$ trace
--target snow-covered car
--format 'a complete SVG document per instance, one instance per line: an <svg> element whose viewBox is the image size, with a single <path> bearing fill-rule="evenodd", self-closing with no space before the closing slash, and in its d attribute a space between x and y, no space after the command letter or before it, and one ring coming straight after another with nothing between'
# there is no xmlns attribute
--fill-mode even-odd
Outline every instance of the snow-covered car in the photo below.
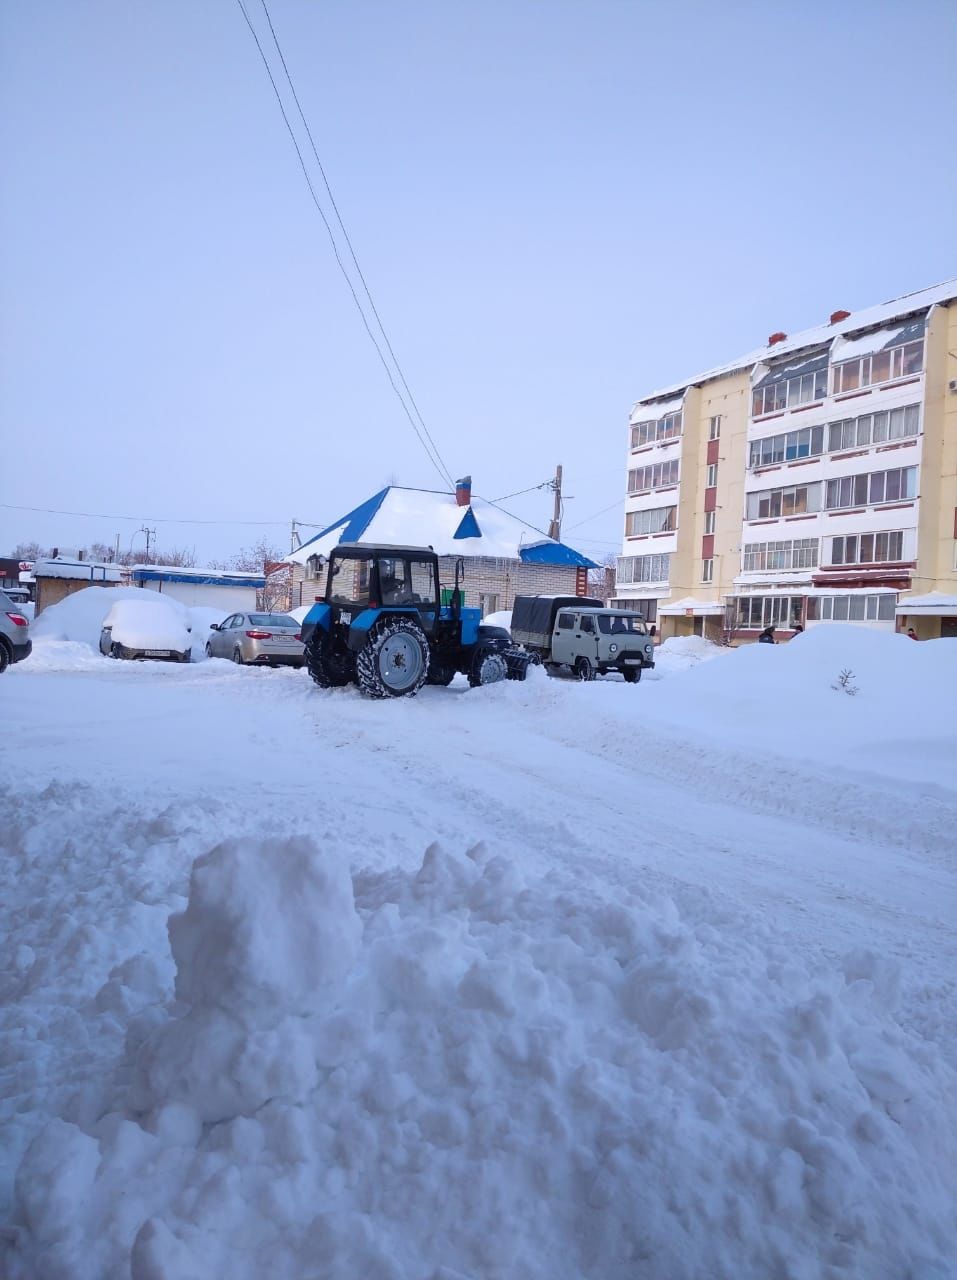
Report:
<svg viewBox="0 0 957 1280"><path fill-rule="evenodd" d="M5 671L8 666L29 656L32 649L30 637L29 619L15 600L0 590L0 672Z"/></svg>
<svg viewBox="0 0 957 1280"><path fill-rule="evenodd" d="M116 658L131 659L152 658L183 662L190 662L191 631L178 608L149 592L152 598L141 600L122 599L112 606L103 622L99 643L101 653Z"/></svg>

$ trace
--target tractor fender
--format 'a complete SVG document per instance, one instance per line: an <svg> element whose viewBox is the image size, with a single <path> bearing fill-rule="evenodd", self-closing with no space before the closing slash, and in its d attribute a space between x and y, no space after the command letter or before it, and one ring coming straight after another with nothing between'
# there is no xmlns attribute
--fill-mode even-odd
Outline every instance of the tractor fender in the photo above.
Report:
<svg viewBox="0 0 957 1280"><path fill-rule="evenodd" d="M316 602L304 619L301 626L300 635L303 644L307 644L317 628L328 632L330 628L331 609L326 603Z"/></svg>
<svg viewBox="0 0 957 1280"><path fill-rule="evenodd" d="M348 636L348 648L356 652L364 647L368 639L369 632L381 619L395 617L410 617L421 624L420 611L411 607L389 607L377 609L369 608L362 609L350 622Z"/></svg>

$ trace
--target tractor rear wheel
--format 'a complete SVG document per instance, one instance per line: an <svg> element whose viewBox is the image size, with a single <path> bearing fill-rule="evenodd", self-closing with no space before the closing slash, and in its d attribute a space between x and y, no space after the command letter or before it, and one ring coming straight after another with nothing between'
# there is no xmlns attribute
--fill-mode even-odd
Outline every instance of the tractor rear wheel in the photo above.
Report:
<svg viewBox="0 0 957 1280"><path fill-rule="evenodd" d="M382 620L370 631L367 643L356 657L356 681L361 691L368 696L376 698L406 696L413 696L426 680L429 667L429 648L427 639L420 625L410 618L400 617Z"/></svg>
<svg viewBox="0 0 957 1280"><path fill-rule="evenodd" d="M477 655L469 675L469 683L471 687L476 687L499 682L506 679L508 675L508 668L506 660L500 653L492 652Z"/></svg>
<svg viewBox="0 0 957 1280"><path fill-rule="evenodd" d="M305 648L305 664L314 682L321 688L332 688L343 687L354 678L354 663L351 653L326 633L316 631Z"/></svg>

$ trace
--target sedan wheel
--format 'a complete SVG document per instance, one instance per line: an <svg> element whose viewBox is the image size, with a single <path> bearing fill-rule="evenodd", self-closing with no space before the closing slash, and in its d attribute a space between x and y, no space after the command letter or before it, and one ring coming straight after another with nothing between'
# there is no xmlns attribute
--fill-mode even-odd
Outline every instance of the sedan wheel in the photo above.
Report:
<svg viewBox="0 0 957 1280"><path fill-rule="evenodd" d="M208 641L205 646L205 652L207 658L212 658L213 654L211 645Z"/></svg>
<svg viewBox="0 0 957 1280"><path fill-rule="evenodd" d="M233 650L233 662L239 665L244 665L243 658L240 650L238 647Z"/></svg>

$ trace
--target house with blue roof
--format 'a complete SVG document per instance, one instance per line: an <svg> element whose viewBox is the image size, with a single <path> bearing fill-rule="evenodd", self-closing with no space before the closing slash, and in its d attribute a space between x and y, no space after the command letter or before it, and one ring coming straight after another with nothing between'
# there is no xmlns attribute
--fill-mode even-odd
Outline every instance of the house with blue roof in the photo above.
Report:
<svg viewBox="0 0 957 1280"><path fill-rule="evenodd" d="M516 594L588 594L588 571L597 567L594 562L568 545L548 537L495 504L473 495L470 476L458 481L454 492L417 489L388 485L316 535L287 558L293 570L291 607L311 604L322 597L325 585L324 568L332 549L342 542L432 547L439 557L440 580L444 590L452 590L456 560L464 560L465 604L481 608L484 616L511 608Z"/></svg>

